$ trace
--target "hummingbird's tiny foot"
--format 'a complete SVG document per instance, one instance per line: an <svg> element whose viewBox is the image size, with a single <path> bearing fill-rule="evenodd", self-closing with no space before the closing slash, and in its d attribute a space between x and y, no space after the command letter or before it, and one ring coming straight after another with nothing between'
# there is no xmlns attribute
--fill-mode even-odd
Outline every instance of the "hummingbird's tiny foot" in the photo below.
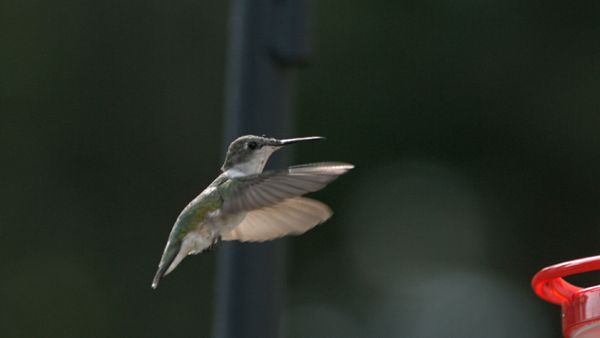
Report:
<svg viewBox="0 0 600 338"><path fill-rule="evenodd" d="M213 239L210 245L207 249L207 251L213 251L218 242L220 242L221 238L221 236L218 236Z"/></svg>

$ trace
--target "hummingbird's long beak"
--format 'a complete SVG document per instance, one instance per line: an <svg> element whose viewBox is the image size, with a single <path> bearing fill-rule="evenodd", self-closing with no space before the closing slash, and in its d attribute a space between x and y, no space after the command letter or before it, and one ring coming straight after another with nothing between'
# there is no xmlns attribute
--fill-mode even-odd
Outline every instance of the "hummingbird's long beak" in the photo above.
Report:
<svg viewBox="0 0 600 338"><path fill-rule="evenodd" d="M299 142L305 141L322 140L326 138L319 136L312 136L310 137L304 137L287 139L283 139L279 140L275 139L273 145L275 146L279 146L279 147L288 145Z"/></svg>

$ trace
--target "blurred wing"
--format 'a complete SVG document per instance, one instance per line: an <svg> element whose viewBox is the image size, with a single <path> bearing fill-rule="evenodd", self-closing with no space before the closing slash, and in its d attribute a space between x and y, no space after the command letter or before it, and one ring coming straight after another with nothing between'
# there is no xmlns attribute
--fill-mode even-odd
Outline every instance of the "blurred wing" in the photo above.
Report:
<svg viewBox="0 0 600 338"><path fill-rule="evenodd" d="M298 235L307 231L317 225L324 222L331 216L332 212L329 207L318 201L307 198L300 197L296 197L271 206L249 212L244 219L238 226L228 233L222 235L222 240L238 240L244 242L258 242L265 241L289 235Z"/></svg>
<svg viewBox="0 0 600 338"><path fill-rule="evenodd" d="M353 168L351 164L331 162L295 166L279 171L269 171L258 174L232 179L229 188L229 193L223 204L223 211L227 213L235 213L254 210L273 205L290 198L297 197L310 192L318 191L341 175Z"/></svg>

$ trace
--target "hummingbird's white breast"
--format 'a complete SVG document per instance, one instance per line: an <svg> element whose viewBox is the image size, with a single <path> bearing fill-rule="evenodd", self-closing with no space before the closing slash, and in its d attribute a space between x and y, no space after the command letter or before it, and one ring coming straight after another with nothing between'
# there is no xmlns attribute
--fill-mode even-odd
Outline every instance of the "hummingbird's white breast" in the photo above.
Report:
<svg viewBox="0 0 600 338"><path fill-rule="evenodd" d="M184 237L179 252L167 270L166 274L170 273L184 258L185 256L200 253L208 248L223 234L229 232L239 225L244 219L247 213L223 214L220 209L209 213L205 219L197 225L195 229L187 233Z"/></svg>
<svg viewBox="0 0 600 338"><path fill-rule="evenodd" d="M217 237L226 232L230 231L242 222L246 214L245 212L241 213L230 214L226 214L222 213L220 209L218 209L208 214L206 220L198 227L206 227L212 231L213 236Z"/></svg>

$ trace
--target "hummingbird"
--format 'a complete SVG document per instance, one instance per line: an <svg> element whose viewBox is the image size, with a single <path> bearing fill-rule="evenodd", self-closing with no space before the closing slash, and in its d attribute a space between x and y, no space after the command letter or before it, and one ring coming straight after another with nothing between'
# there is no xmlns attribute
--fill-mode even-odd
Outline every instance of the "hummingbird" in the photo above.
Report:
<svg viewBox="0 0 600 338"><path fill-rule="evenodd" d="M224 163L221 168L222 173L203 191L186 206L177 218L169 236L152 283L152 288L156 289L161 278L173 271L186 256L200 253L215 245L219 241L263 242L289 235L299 235L324 222L333 214L327 205L313 199L302 197L306 193L318 191L341 175L352 169L353 165L340 162L323 162L292 166L286 169L262 171L267 161L274 152L288 145L299 142L325 139L319 136L284 139L269 138L264 136L246 135L238 138L229 145Z"/></svg>

